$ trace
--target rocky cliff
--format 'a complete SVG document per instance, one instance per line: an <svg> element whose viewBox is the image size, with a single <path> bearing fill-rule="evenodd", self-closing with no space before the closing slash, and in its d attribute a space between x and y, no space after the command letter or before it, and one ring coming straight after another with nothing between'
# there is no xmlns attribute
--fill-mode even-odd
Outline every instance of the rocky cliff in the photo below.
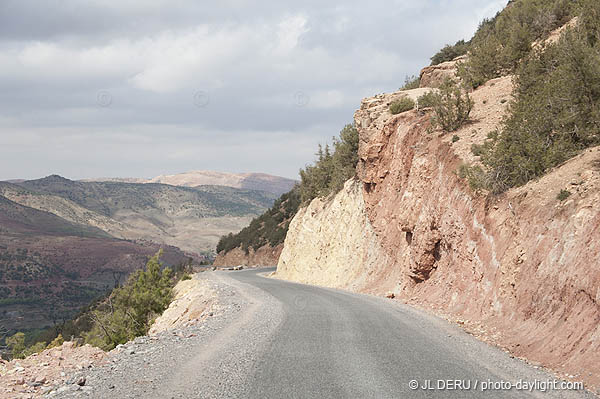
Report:
<svg viewBox="0 0 600 399"><path fill-rule="evenodd" d="M252 247L247 254L242 248L236 248L226 253L219 253L214 261L213 265L218 267L225 266L236 266L240 265L253 267L254 266L273 266L278 264L279 257L283 249L283 244L272 247L268 244L257 249L256 252Z"/></svg>
<svg viewBox="0 0 600 399"><path fill-rule="evenodd" d="M467 329L519 356L538 362L571 378L580 379L592 386L600 386L600 372L597 366L600 353L600 148L590 149L539 179L499 196L485 196L472 192L467 183L458 177L457 170L463 162L477 162L478 158L470 152L472 144L481 144L490 132L497 129L506 110L512 89L511 77L493 79L471 94L475 104L471 122L453 135L436 131L430 124L430 115L415 110L396 115L389 114L389 105L399 92L364 100L354 118L360 133L358 180L350 182L333 198L316 200L297 214L290 227L275 276L296 281L383 295L391 291L395 297L428 309L465 325ZM573 194L562 202L556 197L563 188ZM434 68L424 74L440 72Z"/></svg>

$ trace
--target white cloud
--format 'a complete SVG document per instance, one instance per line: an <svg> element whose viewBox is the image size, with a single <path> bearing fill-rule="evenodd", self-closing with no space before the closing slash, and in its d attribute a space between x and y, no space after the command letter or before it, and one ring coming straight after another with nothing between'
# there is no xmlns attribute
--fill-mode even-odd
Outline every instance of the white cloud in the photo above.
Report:
<svg viewBox="0 0 600 399"><path fill-rule="evenodd" d="M240 170L263 170L294 177L298 168L311 161L316 143L330 139L350 118L363 97L399 88L405 76L415 74L442 45L470 35L484 16L492 16L507 0L343 1L273 1L225 0L209 3L186 0L93 0L89 2L65 0L53 8L32 0L2 0L10 3L14 13L0 16L0 148L0 179L41 175L53 171L77 170L92 175L135 175L151 169L153 174L205 168ZM206 92L206 103L199 107L193 96L199 91ZM106 104L98 101L98 92L107 93L111 101Z"/></svg>

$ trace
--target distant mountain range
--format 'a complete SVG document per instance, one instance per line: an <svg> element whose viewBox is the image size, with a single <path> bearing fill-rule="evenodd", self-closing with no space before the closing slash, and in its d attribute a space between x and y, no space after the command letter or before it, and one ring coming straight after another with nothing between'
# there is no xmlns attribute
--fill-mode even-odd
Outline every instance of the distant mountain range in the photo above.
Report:
<svg viewBox="0 0 600 399"><path fill-rule="evenodd" d="M74 181L55 175L36 180L16 180L12 182L0 182L0 324L9 328L40 327L71 315L95 297L104 292L137 268L143 267L147 258L161 248L165 250L164 260L167 264L174 265L193 259L201 260L203 252L214 251L217 241L222 235L238 231L273 204L283 181L264 191L218 185L181 186L149 182L141 183L109 181ZM251 184L222 180L222 183L246 185ZM259 179L260 184L267 184L268 179Z"/></svg>
<svg viewBox="0 0 600 399"><path fill-rule="evenodd" d="M192 187L197 187L207 185L223 186L242 189L264 191L274 194L278 196L291 190L297 182L296 180L260 173L230 173L211 171L192 171L173 175L162 175L151 179L137 178L107 178L87 179L81 180L88 182L112 182L135 183L159 183L177 186Z"/></svg>

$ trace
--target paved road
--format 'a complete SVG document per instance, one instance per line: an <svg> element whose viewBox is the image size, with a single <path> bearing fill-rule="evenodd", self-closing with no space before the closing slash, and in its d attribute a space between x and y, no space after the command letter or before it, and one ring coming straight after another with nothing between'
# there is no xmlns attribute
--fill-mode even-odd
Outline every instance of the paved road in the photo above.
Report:
<svg viewBox="0 0 600 399"><path fill-rule="evenodd" d="M505 397L569 397L573 392L555 392L551 395L513 390L481 391L482 383L525 380L547 380L550 376L511 358L503 352L478 341L448 323L390 300L264 278L250 270L231 274L237 280L264 290L283 304L283 319L264 347L248 380L243 396L249 398L352 398ZM430 380L434 387L444 383L437 380L460 380L464 385L471 384L471 389L443 390L412 390L408 384L415 379L421 387Z"/></svg>
<svg viewBox="0 0 600 399"><path fill-rule="evenodd" d="M234 272L207 272L194 277L210 279L218 292L222 310L202 323L185 329L166 332L151 340L143 338L127 345L124 350L114 354L108 364L82 372L87 378L85 389L64 391L56 398L132 398L155 399L226 398L273 399L312 398L530 398L583 398L594 397L591 393L573 391L531 392L512 390L482 390L482 384L544 381L552 378L549 374L511 358L505 353L475 339L460 329L442 320L392 300L297 284L264 277L259 274L271 271L263 269ZM414 379L421 387L429 381L433 388L437 388L438 382L459 380L468 389L411 389L409 385Z"/></svg>

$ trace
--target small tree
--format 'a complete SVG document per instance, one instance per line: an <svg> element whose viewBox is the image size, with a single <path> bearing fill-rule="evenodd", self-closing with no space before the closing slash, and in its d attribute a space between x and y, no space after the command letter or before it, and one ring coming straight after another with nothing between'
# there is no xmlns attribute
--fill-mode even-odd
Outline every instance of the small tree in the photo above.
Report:
<svg viewBox="0 0 600 399"><path fill-rule="evenodd" d="M25 336L23 332L18 332L10 337L6 338L6 344L10 352L11 357L19 359L20 358L24 358L24 354L26 349L25 342Z"/></svg>
<svg viewBox="0 0 600 399"><path fill-rule="evenodd" d="M91 313L94 321L94 327L86 336L86 342L104 349L111 349L119 344L123 344L136 337L146 334L155 318L163 312L169 306L173 297L171 276L173 272L168 268L161 269L160 258L162 254L162 249L148 261L145 270L139 270L131 276L126 284L122 287L116 288L102 307Z"/></svg>
<svg viewBox="0 0 600 399"><path fill-rule="evenodd" d="M434 123L445 131L450 132L458 130L468 119L473 107L473 103L468 93L461 88L455 81L448 79L441 85L439 93L434 94L434 110L435 112Z"/></svg>

